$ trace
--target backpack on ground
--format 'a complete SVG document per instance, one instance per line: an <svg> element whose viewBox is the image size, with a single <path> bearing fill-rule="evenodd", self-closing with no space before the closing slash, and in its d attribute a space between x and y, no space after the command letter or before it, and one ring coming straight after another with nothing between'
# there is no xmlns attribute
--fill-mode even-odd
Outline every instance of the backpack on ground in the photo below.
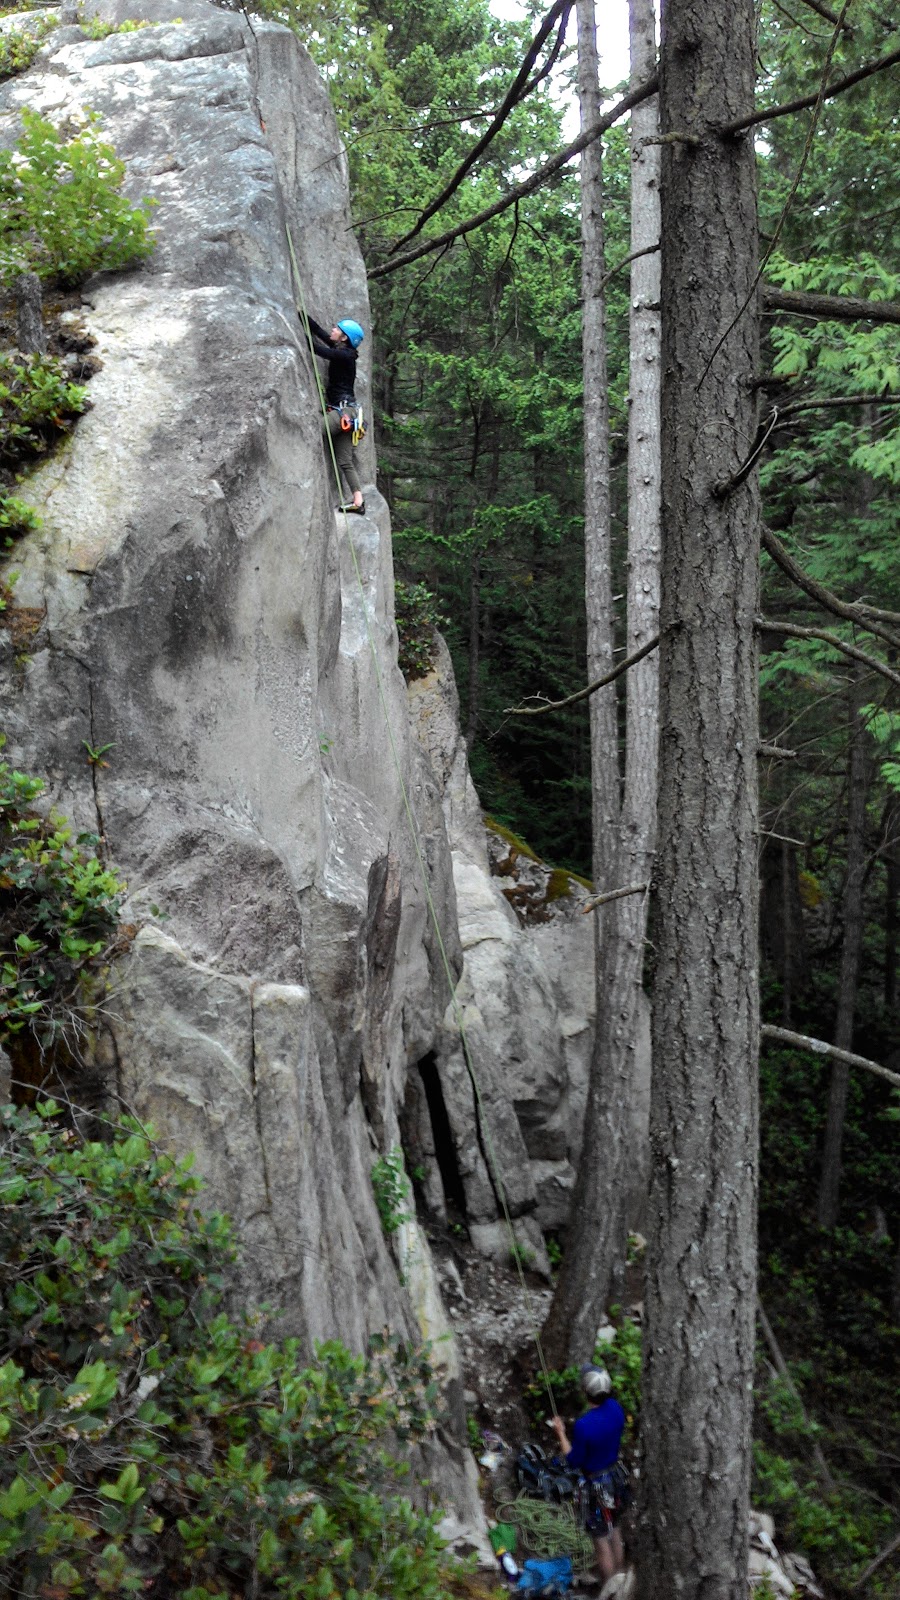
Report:
<svg viewBox="0 0 900 1600"><path fill-rule="evenodd" d="M558 1457L548 1457L545 1451L538 1444L525 1444L516 1458L515 1468L518 1485L522 1492L550 1503L560 1503L574 1496L578 1476L573 1476Z"/></svg>

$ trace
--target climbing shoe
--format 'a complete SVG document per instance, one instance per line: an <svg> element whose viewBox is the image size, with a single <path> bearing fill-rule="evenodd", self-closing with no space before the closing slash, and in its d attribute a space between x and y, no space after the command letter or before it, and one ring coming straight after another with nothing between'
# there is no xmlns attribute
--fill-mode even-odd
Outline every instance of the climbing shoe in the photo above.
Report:
<svg viewBox="0 0 900 1600"><path fill-rule="evenodd" d="M365 502L363 501L359 506L353 503L341 504L339 508L340 512L345 513L365 515Z"/></svg>

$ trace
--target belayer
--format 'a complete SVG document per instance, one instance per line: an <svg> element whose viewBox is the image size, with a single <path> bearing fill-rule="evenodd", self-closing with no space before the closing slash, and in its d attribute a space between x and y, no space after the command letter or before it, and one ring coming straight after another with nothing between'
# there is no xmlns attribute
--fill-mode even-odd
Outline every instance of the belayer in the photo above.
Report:
<svg viewBox="0 0 900 1600"><path fill-rule="evenodd" d="M587 1363L581 1370L581 1387L589 1403L588 1410L575 1421L570 1442L563 1419L556 1415L551 1421L568 1469L580 1473L575 1505L582 1525L594 1542L597 1564L604 1582L624 1568L624 1548L618 1525L620 1516L630 1499L627 1471L618 1459L626 1419L622 1405L611 1395L611 1378L605 1369Z"/></svg>
<svg viewBox="0 0 900 1600"><path fill-rule="evenodd" d="M332 327L330 334L312 318L307 317L314 354L328 362L328 375L325 395L327 414L323 421L323 436L327 446L329 434L345 497L341 511L364 514L365 507L359 475L354 462L354 436L358 415L358 407L355 395L355 380L358 348L365 336L362 327L351 319L343 319Z"/></svg>

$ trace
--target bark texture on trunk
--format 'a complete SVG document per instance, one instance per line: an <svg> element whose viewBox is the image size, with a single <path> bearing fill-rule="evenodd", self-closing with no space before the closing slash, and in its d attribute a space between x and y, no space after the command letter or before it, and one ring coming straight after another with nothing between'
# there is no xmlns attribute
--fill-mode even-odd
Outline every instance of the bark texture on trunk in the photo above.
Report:
<svg viewBox="0 0 900 1600"><path fill-rule="evenodd" d="M662 159L662 467L663 501L656 953L648 1263L645 1302L639 1592L643 1600L746 1600L756 1266L758 985L758 903L756 749L758 737L756 615L760 521L758 493L753 477L723 500L714 487L734 475L755 435L752 379L758 371L758 299L754 292L757 228L753 148L724 145L713 130L750 112L754 100L755 27L754 0L668 0L663 13L660 110L662 132L694 134L699 144L666 143ZM718 341L737 317L737 324L706 372Z"/></svg>
<svg viewBox="0 0 900 1600"><path fill-rule="evenodd" d="M658 632L661 546L660 355L660 254L652 253L634 260L631 266L628 489L627 654L632 654ZM626 760L618 871L620 883L651 881L655 852L659 717L659 657L655 652L626 675ZM619 1250L623 1261L628 1221L643 1207L649 1174L646 1101L634 1080L635 1053L640 1007L643 1003L643 978L648 896L623 903L617 917L618 969L624 1004L615 1014L612 1039L629 1077L625 1110L630 1113L622 1188L627 1205L620 1223ZM631 118L632 191L630 252L647 248L660 240L660 146L646 142L658 133L659 99L654 97L634 108ZM654 0L629 0L631 85L646 81L655 70L657 58Z"/></svg>
<svg viewBox="0 0 900 1600"><path fill-rule="evenodd" d="M604 675L614 666L614 632L612 603L607 348L605 318L602 141L597 139L581 154L582 320L585 562L588 682ZM595 883L605 883L614 846L620 801L617 702L615 685L590 697L593 810L593 870ZM594 0L577 0L578 54L578 93L582 128L599 119L601 112Z"/></svg>
<svg viewBox="0 0 900 1600"><path fill-rule="evenodd" d="M850 693L851 738L848 781L846 874L842 904L843 931L834 1042L840 1049L851 1050L852 1046L864 923L863 893L865 874L865 826L869 775L866 742L867 735L861 712L863 693L861 687L862 669L856 667ZM838 1224L843 1137L850 1068L844 1063L836 1061L832 1064L817 1209L818 1223L825 1228L833 1228Z"/></svg>
<svg viewBox="0 0 900 1600"><path fill-rule="evenodd" d="M636 1092L635 1065L640 1015L647 897L635 894L598 910L598 985L594 1051L581 1155L571 1214L568 1245L545 1333L548 1357L557 1367L592 1357L598 1323L624 1269L629 1211L646 1188L646 1101ZM659 257L654 254L632 263L630 333L628 650L637 649L657 632L659 583ZM654 841L658 706L656 657L634 668L627 679L626 786L619 806L619 767L594 740L595 827L604 830L595 853L596 887L602 891L649 879ZM659 239L659 147L642 144L657 129L656 99L636 109L632 123L632 250ZM631 0L632 82L643 82L655 69L656 51L653 0ZM598 774L602 814L597 813ZM609 594L610 646L612 602Z"/></svg>
<svg viewBox="0 0 900 1600"><path fill-rule="evenodd" d="M893 795L888 803L885 819L886 859L884 1004L889 1013L896 1006L898 998L897 969L898 932L900 899L900 797Z"/></svg>
<svg viewBox="0 0 900 1600"><path fill-rule="evenodd" d="M614 664L605 299L602 283L604 269L602 143L596 139L581 155L585 568L588 682L606 674ZM581 1153L568 1230L569 1243L543 1335L549 1364L561 1367L578 1355L584 1360L592 1354L604 1286L597 1279L600 1164L616 1164L615 1133L605 1127L605 1111L598 1083L598 1055L607 1031L607 1001L601 978L607 931L595 922L597 962L597 1014L594 1053ZM621 785L618 750L617 688L613 685L592 695L590 705L594 885L614 888ZM594 0L577 0L579 105L582 129L601 115Z"/></svg>

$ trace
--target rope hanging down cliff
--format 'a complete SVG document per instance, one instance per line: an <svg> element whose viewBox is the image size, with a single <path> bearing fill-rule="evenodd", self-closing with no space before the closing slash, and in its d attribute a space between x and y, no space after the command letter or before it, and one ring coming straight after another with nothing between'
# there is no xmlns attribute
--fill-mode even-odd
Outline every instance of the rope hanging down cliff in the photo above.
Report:
<svg viewBox="0 0 900 1600"><path fill-rule="evenodd" d="M412 842L419 868L424 895L451 998L451 1006L474 1096L492 1183L501 1206L510 1241L510 1253L518 1273L522 1297L552 1415L558 1415L550 1377L509 1207L506 1189L487 1117L484 1099L470 1048L442 931L431 891L418 828L409 797L389 712L365 588L347 513L341 505L340 513L359 591L380 704ZM286 227L287 240L303 325L306 330L323 416L327 419L327 404L317 367L302 283L290 229ZM341 486L333 439L328 432L328 447L338 492Z"/></svg>

